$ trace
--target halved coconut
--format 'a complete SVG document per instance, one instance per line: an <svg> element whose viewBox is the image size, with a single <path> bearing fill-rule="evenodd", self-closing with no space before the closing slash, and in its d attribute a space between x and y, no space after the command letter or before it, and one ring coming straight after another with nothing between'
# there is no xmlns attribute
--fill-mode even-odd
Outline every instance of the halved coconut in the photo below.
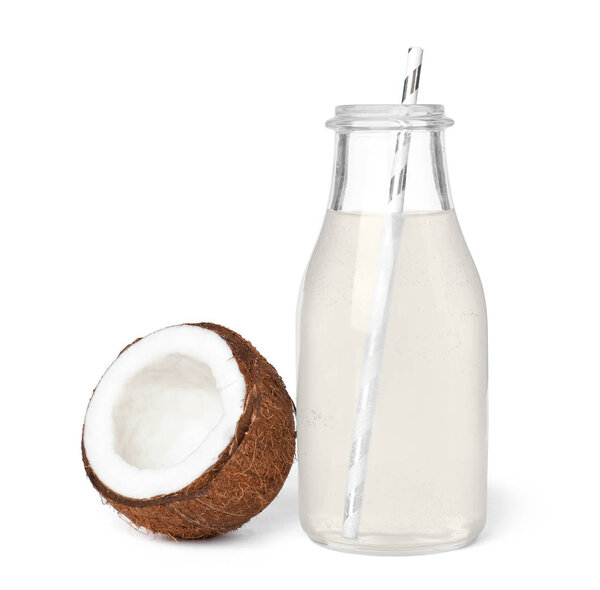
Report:
<svg viewBox="0 0 600 590"><path fill-rule="evenodd" d="M125 348L105 373L94 392L87 409L82 440L83 465L93 485L109 503L138 527L177 538L205 538L236 529L265 508L278 493L289 472L295 453L294 407L277 372L252 345L236 333L217 324L203 323L169 327L137 340Z"/></svg>

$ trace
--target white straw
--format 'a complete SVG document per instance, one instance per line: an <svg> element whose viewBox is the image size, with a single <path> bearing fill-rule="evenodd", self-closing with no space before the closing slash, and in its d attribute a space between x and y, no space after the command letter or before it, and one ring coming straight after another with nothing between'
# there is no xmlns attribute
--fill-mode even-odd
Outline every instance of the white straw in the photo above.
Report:
<svg viewBox="0 0 600 590"><path fill-rule="evenodd" d="M346 496L342 536L352 539L357 538L359 532L369 450L379 385L379 379L384 352L385 339L393 284L394 271L401 229L403 200L410 140L410 133L405 131L398 134L391 178L388 210L385 216L366 339L365 349L359 387L347 481ZM410 48L408 53L406 75L404 82L402 100L402 104L415 104L417 99L423 50L419 48Z"/></svg>

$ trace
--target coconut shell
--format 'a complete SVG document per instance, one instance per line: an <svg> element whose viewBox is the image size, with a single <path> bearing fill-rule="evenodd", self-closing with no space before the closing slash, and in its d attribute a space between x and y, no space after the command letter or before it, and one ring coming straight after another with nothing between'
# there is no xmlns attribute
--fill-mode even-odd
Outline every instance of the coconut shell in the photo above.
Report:
<svg viewBox="0 0 600 590"><path fill-rule="evenodd" d="M295 456L295 408L277 371L251 344L235 332L217 324L199 323L193 325L214 331L227 342L233 353L246 382L246 395L244 409L237 424L234 437L212 466L186 487L176 492L141 500L121 496L109 488L98 478L88 460L82 438L83 463L89 480L107 502L136 526L151 532L164 534L172 538L187 539L207 538L236 529L263 510L278 494L289 472Z"/></svg>

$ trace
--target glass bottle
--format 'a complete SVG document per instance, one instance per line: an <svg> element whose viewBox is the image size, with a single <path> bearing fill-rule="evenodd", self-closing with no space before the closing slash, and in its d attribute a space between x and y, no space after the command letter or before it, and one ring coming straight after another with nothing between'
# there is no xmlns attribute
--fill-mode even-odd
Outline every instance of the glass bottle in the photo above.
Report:
<svg viewBox="0 0 600 590"><path fill-rule="evenodd" d="M335 163L330 200L324 223L303 280L298 309L298 444L300 516L303 528L313 541L333 548L361 552L420 553L458 548L474 540L483 528L486 515L487 429L487 325L485 301L480 279L461 232L452 203L445 162L444 129L454 123L445 116L442 105L356 105L339 107L327 126L335 130ZM342 531L352 436L368 321L384 221L390 215L402 218L368 462L359 532L356 538L344 538ZM398 143L409 134L408 173L398 193L390 190Z"/></svg>

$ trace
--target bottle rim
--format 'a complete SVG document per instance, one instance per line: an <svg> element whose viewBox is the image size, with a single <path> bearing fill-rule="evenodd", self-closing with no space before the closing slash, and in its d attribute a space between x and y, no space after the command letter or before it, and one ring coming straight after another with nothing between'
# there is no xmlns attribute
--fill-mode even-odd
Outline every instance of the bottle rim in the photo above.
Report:
<svg viewBox="0 0 600 590"><path fill-rule="evenodd" d="M356 104L352 105L340 105L335 108L335 116L326 122L326 126L337 131L370 130L431 130L445 128L453 125L454 121L444 115L444 106L439 104L418 104L412 105L390 104Z"/></svg>

